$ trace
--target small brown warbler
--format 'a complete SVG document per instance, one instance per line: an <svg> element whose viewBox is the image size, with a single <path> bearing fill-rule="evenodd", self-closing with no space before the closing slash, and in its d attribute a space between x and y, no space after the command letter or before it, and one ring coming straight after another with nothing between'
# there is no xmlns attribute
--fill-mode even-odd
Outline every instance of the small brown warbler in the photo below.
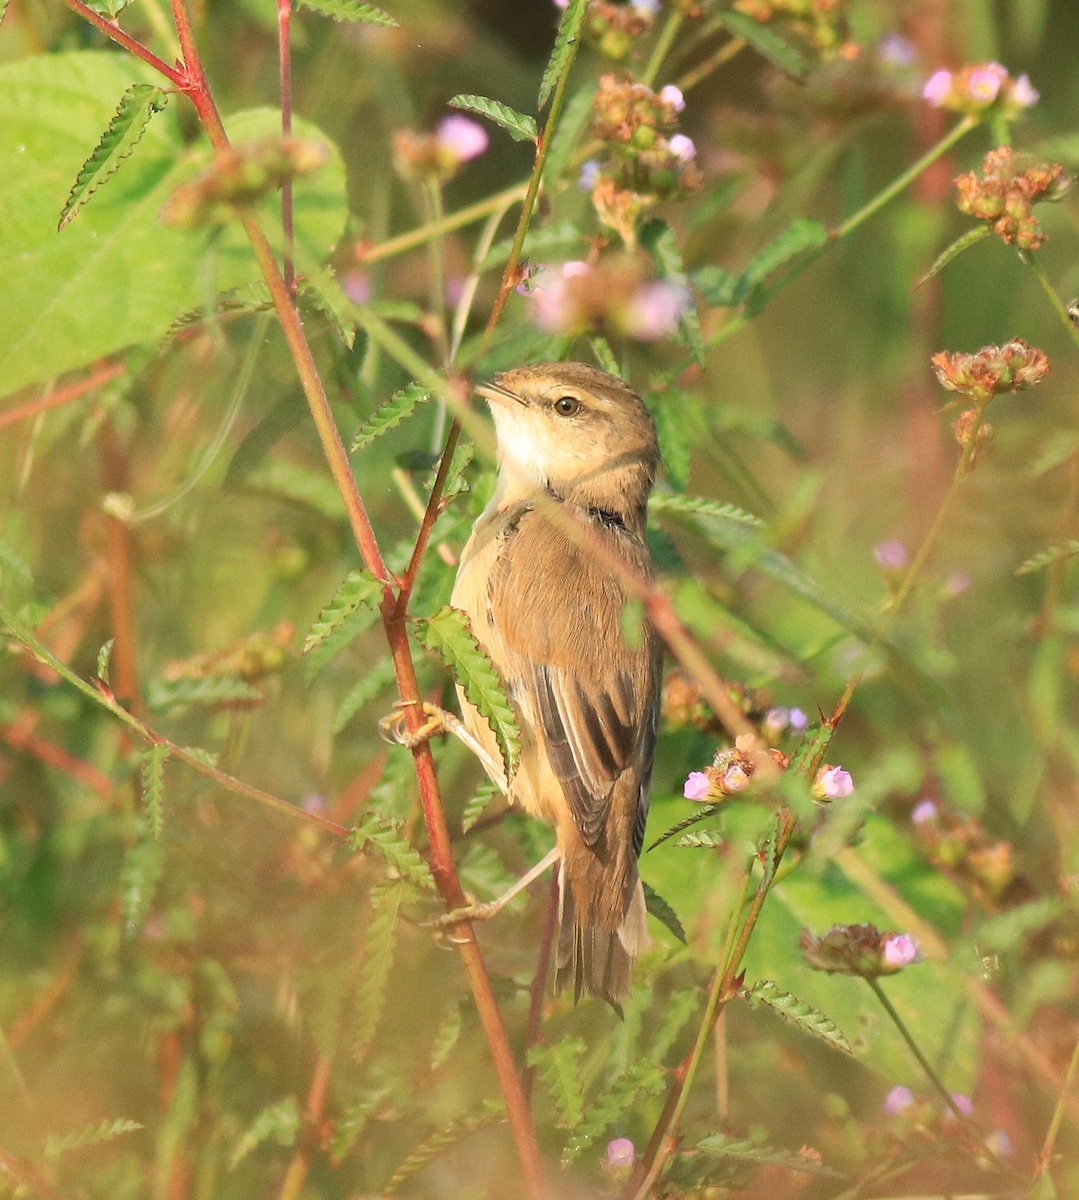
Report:
<svg viewBox="0 0 1079 1200"><path fill-rule="evenodd" d="M497 487L463 551L451 602L469 615L474 633L499 673L519 721L522 743L520 763L508 786L509 799L555 827L560 893L555 989L572 982L575 997L588 990L618 1006L630 989L633 962L647 939L645 902L637 866L644 833L658 720L662 649L657 634L644 618L627 617L625 587L610 563L615 555L634 576L647 579L652 571L645 539L646 507L659 459L654 422L641 400L617 377L581 363L545 363L509 370L477 389L490 403L497 435L499 471ZM464 723L495 765L499 759L491 728L461 695Z"/></svg>

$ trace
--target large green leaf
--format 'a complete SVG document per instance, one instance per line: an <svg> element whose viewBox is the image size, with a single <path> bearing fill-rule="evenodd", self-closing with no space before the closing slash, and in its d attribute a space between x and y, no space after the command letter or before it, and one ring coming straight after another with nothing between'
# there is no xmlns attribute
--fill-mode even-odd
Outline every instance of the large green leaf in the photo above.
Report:
<svg viewBox="0 0 1079 1200"><path fill-rule="evenodd" d="M73 223L58 233L56 223L83 165L109 125L121 96L135 83L159 84L159 77L127 55L110 52L79 52L33 58L0 66L0 160L9 166L0 176L0 358L4 365L1 394L82 366L134 344L157 341L182 314L209 301L214 291L248 284L259 275L241 228L231 228L211 246L209 233L168 228L158 219L162 206L177 184L209 165L212 151L204 140L186 146L178 120L182 103L172 104L149 124L136 150ZM322 260L342 230L346 215L343 165L331 146L328 161L311 176L295 181L297 241L304 259ZM225 117L230 136L238 142L272 135L280 116L266 108ZM313 127L297 121L295 136L327 142ZM272 199L267 205L266 229L274 229Z"/></svg>

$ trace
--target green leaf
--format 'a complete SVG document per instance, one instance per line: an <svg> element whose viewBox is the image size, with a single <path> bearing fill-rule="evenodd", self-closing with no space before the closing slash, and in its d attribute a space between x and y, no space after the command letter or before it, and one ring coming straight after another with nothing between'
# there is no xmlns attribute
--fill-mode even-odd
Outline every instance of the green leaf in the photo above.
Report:
<svg viewBox="0 0 1079 1200"><path fill-rule="evenodd" d="M481 816L502 793L493 781L487 780L479 786L476 792L467 802L462 815L462 831L467 832L472 829Z"/></svg>
<svg viewBox="0 0 1079 1200"><path fill-rule="evenodd" d="M380 1189L381 1196L393 1196L429 1163L444 1153L457 1147L466 1136L482 1128L504 1121L504 1104L499 1100L485 1100L465 1116L459 1117L433 1132L416 1145Z"/></svg>
<svg viewBox="0 0 1079 1200"><path fill-rule="evenodd" d="M382 9L370 3L365 3L360 0L298 0L299 6L330 17L336 21L343 21L375 25L390 28L398 27L398 21Z"/></svg>
<svg viewBox="0 0 1079 1200"><path fill-rule="evenodd" d="M301 1115L296 1099L290 1096L263 1109L239 1139L230 1158L230 1169L234 1169L249 1154L261 1144L272 1139L275 1144L286 1148L295 1146L301 1125Z"/></svg>
<svg viewBox="0 0 1079 1200"><path fill-rule="evenodd" d="M810 219L798 219L756 254L743 272L743 278L750 287L757 287L774 271L806 251L817 250L828 244L829 233L826 227L818 221Z"/></svg>
<svg viewBox="0 0 1079 1200"><path fill-rule="evenodd" d="M343 345L350 350L355 346L356 324L352 302L345 293L332 269L315 266L306 266L299 287L299 296L331 323Z"/></svg>
<svg viewBox="0 0 1079 1200"><path fill-rule="evenodd" d="M652 496L649 505L650 510L654 512L670 512L675 514L702 518L712 521L725 522L757 528L764 528L765 524L761 519L729 503L713 501L693 496L659 493Z"/></svg>
<svg viewBox="0 0 1079 1200"><path fill-rule="evenodd" d="M320 612L308 631L304 643L302 652L305 656L315 649L344 624L346 620L361 608L378 608L382 598L382 584L365 570L354 570L348 574L329 602Z"/></svg>
<svg viewBox="0 0 1079 1200"><path fill-rule="evenodd" d="M0 242L0 360L5 365L0 390L4 394L83 366L131 346L156 343L180 316L205 304L208 295L249 284L262 276L242 228L231 226L215 238L207 231L184 231L163 225L158 213L177 186L211 163L214 151L205 140L189 143L178 105L171 105L146 127L138 151L109 182L107 202L93 203L59 234L55 220L87 155L112 117L116 98L134 83L157 87L158 74L123 51L81 51L28 57L0 64L0 161L13 167L0 173L0 210L4 215L4 235ZM342 232L347 215L344 170L340 155L331 148L330 158L316 173L297 180L294 187L296 240L304 261L323 261ZM280 111L269 107L229 115L228 132L237 143L280 132ZM327 141L311 123L296 119L296 136ZM267 197L265 212L272 212L277 197Z"/></svg>
<svg viewBox="0 0 1079 1200"><path fill-rule="evenodd" d="M538 138L538 128L534 118L516 111L505 104L482 96L470 94L458 94L448 101L449 106L472 112L487 118L508 132L516 141L525 142L530 141L535 142Z"/></svg>
<svg viewBox="0 0 1079 1200"><path fill-rule="evenodd" d="M656 397L650 407L655 422L661 457L667 478L671 485L678 493L682 493L688 485L690 468L690 454L686 421L678 411L679 403L684 397L678 393L664 393Z"/></svg>
<svg viewBox="0 0 1079 1200"><path fill-rule="evenodd" d="M720 1134L713 1134L698 1141L696 1149L711 1156L732 1158L761 1165L780 1166L793 1170L836 1178L846 1178L842 1174L800 1154L794 1154L765 1145L761 1145L742 1139L733 1138Z"/></svg>
<svg viewBox="0 0 1079 1200"><path fill-rule="evenodd" d="M704 366L704 349L699 318L692 296L689 278L684 269L682 255L673 230L667 223L658 218L653 218L644 225L640 234L641 242L653 256L661 271L663 277L677 287L684 289L688 302L679 316L679 325L683 340L700 366Z"/></svg>
<svg viewBox="0 0 1079 1200"><path fill-rule="evenodd" d="M1070 539L1064 543L1052 545L1023 561L1020 565L1016 567L1014 573L1018 576L1035 573L1058 561L1079 554L1079 539Z"/></svg>
<svg viewBox="0 0 1079 1200"><path fill-rule="evenodd" d="M760 981L743 994L750 1007L768 1007L784 1020L805 1032L824 1041L833 1047L849 1055L853 1052L845 1036L836 1023L815 1007L780 989L772 981Z"/></svg>
<svg viewBox="0 0 1079 1200"><path fill-rule="evenodd" d="M589 1102L587 1116L577 1124L565 1148L564 1157L567 1161L575 1160L611 1127L624 1121L626 1114L637 1110L643 1097L660 1095L667 1084L667 1074L657 1063L641 1060L617 1076L604 1091Z"/></svg>
<svg viewBox="0 0 1079 1200"><path fill-rule="evenodd" d="M737 10L729 9L721 13L720 18L732 34L743 39L780 70L796 78L804 78L810 71L809 60L798 46L774 29Z"/></svg>
<svg viewBox="0 0 1079 1200"><path fill-rule="evenodd" d="M385 658L369 668L339 702L333 714L333 733L339 734L356 714L361 709L389 687L395 677L394 665L391 659Z"/></svg>
<svg viewBox="0 0 1079 1200"><path fill-rule="evenodd" d="M54 1159L69 1151L109 1141L124 1134L141 1130L144 1126L136 1121L120 1118L87 1125L80 1129L63 1135L51 1134L46 1136L43 1152L45 1158Z"/></svg>
<svg viewBox="0 0 1079 1200"><path fill-rule="evenodd" d="M333 1161L338 1162L346 1156L367 1126L371 1118L393 1094L389 1087L371 1088L365 1092L356 1100L346 1105L337 1121L331 1150Z"/></svg>
<svg viewBox="0 0 1079 1200"><path fill-rule="evenodd" d="M96 666L96 678L108 685L109 680L109 668L112 651L115 643L115 638L111 638L102 645L98 652Z"/></svg>
<svg viewBox="0 0 1079 1200"><path fill-rule="evenodd" d="M431 394L428 389L417 383L412 383L397 392L388 400L372 413L353 439L350 453L354 453L368 445L384 433L397 426L414 411L419 404L430 400Z"/></svg>
<svg viewBox="0 0 1079 1200"><path fill-rule="evenodd" d="M689 828L706 820L714 818L716 811L716 806L709 804L703 806L677 822L653 841L646 849L650 851Z"/></svg>
<svg viewBox="0 0 1079 1200"><path fill-rule="evenodd" d="M671 905L648 884L642 881L647 911L664 925L678 941L685 945L687 941L684 927Z"/></svg>
<svg viewBox="0 0 1079 1200"><path fill-rule="evenodd" d="M964 251L989 235L991 231L988 225L982 224L970 230L951 243L936 259L929 270L921 278L915 286L915 291L930 281L946 266Z"/></svg>
<svg viewBox="0 0 1079 1200"><path fill-rule="evenodd" d="M444 1065L459 1039L462 1027L462 1013L460 1004L454 1003L436 1032L430 1058L430 1070L435 1073Z"/></svg>
<svg viewBox="0 0 1079 1200"><path fill-rule="evenodd" d="M746 294L747 288L742 277L714 264L708 264L692 272L691 277L694 286L701 294L706 303L713 306L733 307L740 303Z"/></svg>
<svg viewBox="0 0 1079 1200"><path fill-rule="evenodd" d="M352 849L361 852L376 852L390 866L397 876L419 887L430 890L436 889L434 879L426 862L402 833L400 825L370 810L363 815L348 836L348 843Z"/></svg>
<svg viewBox="0 0 1079 1200"><path fill-rule="evenodd" d="M977 927L975 938L979 953L1014 951L1020 949L1024 940L1032 934L1037 933L1064 915L1063 901L1056 897L1048 896L1039 898L1006 910L985 920Z"/></svg>
<svg viewBox="0 0 1079 1200"><path fill-rule="evenodd" d="M507 781L512 780L519 759L520 737L514 712L506 696L500 677L472 633L467 614L447 605L419 626L419 639L450 668L468 700L488 723L494 733L504 765Z"/></svg>
<svg viewBox="0 0 1079 1200"><path fill-rule="evenodd" d="M170 754L169 747L161 743L156 743L143 753L141 769L142 797L146 818L151 834L155 840L160 838L163 827L163 808L164 766Z"/></svg>
<svg viewBox="0 0 1079 1200"><path fill-rule="evenodd" d="M168 97L161 88L147 84L134 84L125 91L117 109L91 155L82 166L61 213L58 228L62 230L91 197L118 169L123 160L130 156L143 136L153 116L165 107Z"/></svg>
<svg viewBox="0 0 1079 1200"><path fill-rule="evenodd" d="M716 848L724 845L727 839L721 830L704 830L697 833L688 833L679 838L675 846L681 848Z"/></svg>
<svg viewBox="0 0 1079 1200"><path fill-rule="evenodd" d="M366 1057L383 1014L397 939L399 911L409 885L401 880L387 880L373 888L370 896L371 914L366 933L365 948L357 993L356 1022L353 1038L353 1055L356 1062L362 1062Z"/></svg>
<svg viewBox="0 0 1079 1200"><path fill-rule="evenodd" d="M584 1098L581 1065L587 1046L581 1038L567 1035L552 1045L533 1045L528 1052L529 1065L536 1067L556 1110L560 1123L571 1130L575 1129L582 1121L584 1113Z"/></svg>
<svg viewBox="0 0 1079 1200"><path fill-rule="evenodd" d="M149 682L146 693L146 707L155 712L167 712L175 714L193 707L213 707L233 705L249 705L263 702L263 692L257 687L241 679L219 676L200 678L182 678L174 680L154 679Z"/></svg>
<svg viewBox="0 0 1079 1200"><path fill-rule="evenodd" d="M576 53L588 0L569 0L560 20L553 49L542 78L538 96L537 110L542 111L562 74L572 61Z"/></svg>
<svg viewBox="0 0 1079 1200"><path fill-rule="evenodd" d="M620 372L613 352L606 338L599 336L591 337L589 343L598 364L602 369L615 376L619 376Z"/></svg>
<svg viewBox="0 0 1079 1200"><path fill-rule="evenodd" d="M146 818L141 813L135 823L135 836L127 849L120 877L122 917L125 931L129 936L136 931L148 911L163 869L163 855L161 844L152 838Z"/></svg>

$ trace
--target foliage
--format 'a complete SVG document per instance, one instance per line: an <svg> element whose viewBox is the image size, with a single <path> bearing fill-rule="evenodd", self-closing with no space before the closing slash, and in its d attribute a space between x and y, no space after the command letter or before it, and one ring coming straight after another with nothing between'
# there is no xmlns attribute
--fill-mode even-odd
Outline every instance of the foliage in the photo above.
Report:
<svg viewBox="0 0 1079 1200"><path fill-rule="evenodd" d="M511 1196L544 1194L650 1196L1077 1194L1079 1125L1068 1073L1077 1027L1078 521L1076 200L1056 163L1075 170L1079 29L1043 0L801 3L364 4L356 0L139 6L47 2L6 8L0 28L0 316L0 886L3 902L3 1196ZM472 384L518 364L566 358L622 375L653 412L664 472L648 506L654 579L631 581L624 626L646 613L667 645L661 722L640 871L651 929L619 1018L603 1002L548 991L557 889L538 884L487 922L432 918L500 892L548 852L552 832L502 793L438 714L462 694L489 726L506 775L535 770L526 714L450 597L457 562L498 477L488 419L471 405ZM424 713L423 736L403 738L405 711Z"/></svg>

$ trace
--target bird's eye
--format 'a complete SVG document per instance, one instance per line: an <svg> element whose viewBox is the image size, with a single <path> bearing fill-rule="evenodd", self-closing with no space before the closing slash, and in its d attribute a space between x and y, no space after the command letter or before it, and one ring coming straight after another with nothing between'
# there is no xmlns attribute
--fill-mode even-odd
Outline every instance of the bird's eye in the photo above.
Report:
<svg viewBox="0 0 1079 1200"><path fill-rule="evenodd" d="M556 400L553 407L558 414L564 416L571 416L578 412L581 406L580 400L574 396L564 395Z"/></svg>

